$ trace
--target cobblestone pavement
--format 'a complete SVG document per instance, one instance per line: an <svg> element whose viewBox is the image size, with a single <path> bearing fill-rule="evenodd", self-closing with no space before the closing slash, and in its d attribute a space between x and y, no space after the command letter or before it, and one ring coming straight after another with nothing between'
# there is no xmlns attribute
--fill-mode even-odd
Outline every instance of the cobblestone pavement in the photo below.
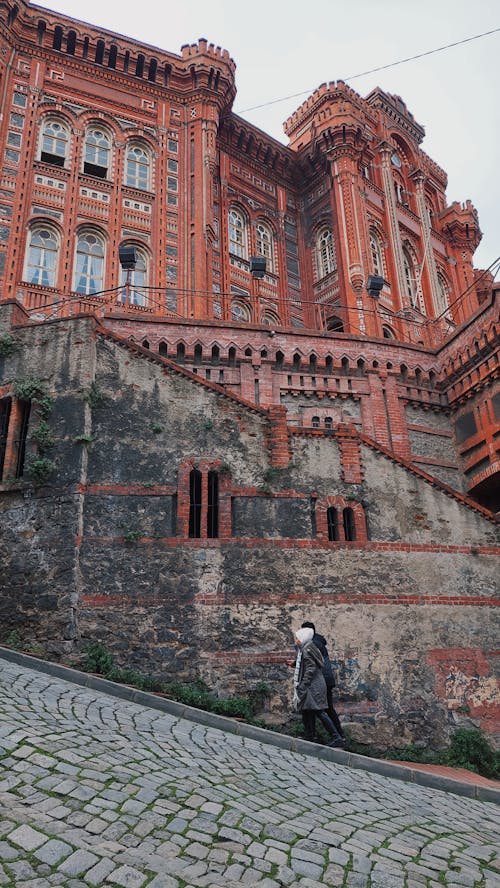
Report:
<svg viewBox="0 0 500 888"><path fill-rule="evenodd" d="M498 837L498 807L286 751L92 691L13 664L0 661L0 885L21 888L85 888L89 886L128 888L215 888L243 886L306 888L323 885L351 888L500 888L500 843Z"/></svg>

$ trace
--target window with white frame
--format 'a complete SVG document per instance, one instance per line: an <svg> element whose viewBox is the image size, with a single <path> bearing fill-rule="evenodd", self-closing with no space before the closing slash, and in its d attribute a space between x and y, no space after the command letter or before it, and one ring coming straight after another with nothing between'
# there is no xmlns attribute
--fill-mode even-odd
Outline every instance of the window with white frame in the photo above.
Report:
<svg viewBox="0 0 500 888"><path fill-rule="evenodd" d="M273 237L271 229L264 222L258 222L256 226L256 244L257 254L266 258L267 271L274 272L274 258Z"/></svg>
<svg viewBox="0 0 500 888"><path fill-rule="evenodd" d="M109 135L103 130L96 127L92 127L86 132L84 147L84 173L104 179L108 178L110 164L111 148L111 141Z"/></svg>
<svg viewBox="0 0 500 888"><path fill-rule="evenodd" d="M138 189L145 190L149 190L150 186L151 159L149 153L143 146L136 144L127 145L126 160L125 181L128 186Z"/></svg>
<svg viewBox="0 0 500 888"><path fill-rule="evenodd" d="M40 161L54 165L64 167L68 155L69 139L69 132L66 126L62 122L52 119L46 119L42 126L42 130L40 154Z"/></svg>
<svg viewBox="0 0 500 888"><path fill-rule="evenodd" d="M87 230L79 233L77 237L76 258L74 281L74 292L87 295L99 292L103 290L105 245L103 236L98 232Z"/></svg>
<svg viewBox="0 0 500 888"><path fill-rule="evenodd" d="M44 224L34 224L30 230L28 236L28 246L26 264L26 278L29 283L52 287L55 286L59 248L59 239L54 229Z"/></svg>
<svg viewBox="0 0 500 888"><path fill-rule="evenodd" d="M406 248L403 248L403 266L406 294L409 299L412 306L416 308L417 302L417 289L415 271L415 267L412 256Z"/></svg>
<svg viewBox="0 0 500 888"><path fill-rule="evenodd" d="M372 264L373 274L382 277L384 276L384 270L382 250L380 239L378 234L374 229L370 229L369 236Z"/></svg>
<svg viewBox="0 0 500 888"><path fill-rule="evenodd" d="M318 273L320 278L324 277L332 272L336 270L336 266L335 253L332 229L325 227L318 232L316 242Z"/></svg>
<svg viewBox="0 0 500 888"><path fill-rule="evenodd" d="M129 304L140 306L145 306L147 303L146 289L148 282L148 271L149 267L148 256L145 250L136 246L136 263L135 268L128 271L124 269L121 270L121 287L123 287L120 298L120 302L127 302L127 295ZM125 286L127 280L128 273L128 294Z"/></svg>
<svg viewBox="0 0 500 888"><path fill-rule="evenodd" d="M239 211L232 209L229 212L228 223L229 245L229 252L241 258L247 259L247 247L246 228L243 216Z"/></svg>

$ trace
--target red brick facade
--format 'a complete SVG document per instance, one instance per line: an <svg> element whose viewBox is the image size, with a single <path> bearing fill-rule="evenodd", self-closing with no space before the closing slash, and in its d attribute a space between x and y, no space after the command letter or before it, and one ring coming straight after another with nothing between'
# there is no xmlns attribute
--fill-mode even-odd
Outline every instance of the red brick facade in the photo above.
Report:
<svg viewBox="0 0 500 888"><path fill-rule="evenodd" d="M328 430L350 425L392 453L496 511L498 507L500 394L494 388L498 373L498 310L489 275L473 270L472 257L481 235L472 203L446 205L446 174L420 148L425 133L400 98L376 89L364 98L341 81L321 85L286 122L287 148L233 114L235 64L227 52L202 40L174 55L25 3L6 1L0 12L0 42L2 182L0 190L0 277L3 299L16 299L33 320L95 311L109 329L260 406L271 408L271 461L276 468L288 464L288 434L299 427ZM355 438L341 438L345 481L361 481ZM139 262L127 283L119 264L119 246L135 246ZM250 257L266 256L267 268L262 279L250 274ZM384 279L377 298L366 289L370 274Z"/></svg>

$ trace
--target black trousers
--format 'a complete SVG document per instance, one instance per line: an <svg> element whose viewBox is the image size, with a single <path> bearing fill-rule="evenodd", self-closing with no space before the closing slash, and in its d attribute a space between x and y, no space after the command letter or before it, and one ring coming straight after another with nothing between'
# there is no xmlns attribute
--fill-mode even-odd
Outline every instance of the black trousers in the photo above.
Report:
<svg viewBox="0 0 500 888"><path fill-rule="evenodd" d="M344 739L344 733L340 721L339 717L334 707L333 702L333 688L327 688L328 714L340 736Z"/></svg>
<svg viewBox="0 0 500 888"><path fill-rule="evenodd" d="M302 710L302 718L304 729L304 735L306 740L313 741L315 734L315 721L317 716L325 727L332 739L337 740L343 739L342 729L337 728L328 711L308 710ZM337 715L337 721L340 728L340 723Z"/></svg>

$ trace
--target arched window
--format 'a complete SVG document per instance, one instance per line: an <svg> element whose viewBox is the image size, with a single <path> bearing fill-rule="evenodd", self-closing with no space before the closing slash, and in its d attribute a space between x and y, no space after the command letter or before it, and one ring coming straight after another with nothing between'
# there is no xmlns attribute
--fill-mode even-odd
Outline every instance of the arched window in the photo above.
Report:
<svg viewBox="0 0 500 888"><path fill-rule="evenodd" d="M312 427L315 428L320 428L320 417L316 416L313 416L312 419Z"/></svg>
<svg viewBox="0 0 500 888"><path fill-rule="evenodd" d="M336 270L335 254L332 229L328 228L324 228L318 233L316 242L318 273L321 278Z"/></svg>
<svg viewBox="0 0 500 888"><path fill-rule="evenodd" d="M111 149L111 141L109 135L101 129L96 127L92 127L87 131L84 146L84 173L93 176L104 179L108 178Z"/></svg>
<svg viewBox="0 0 500 888"><path fill-rule="evenodd" d="M448 296L448 287L446 282L443 276L439 272L437 276L438 286L438 296L436 310L436 314L439 315L446 313L449 307Z"/></svg>
<svg viewBox="0 0 500 888"><path fill-rule="evenodd" d="M271 229L265 224L262 221L256 224L256 244L257 254L266 258L267 262L267 271L274 272L274 252L273 237Z"/></svg>
<svg viewBox="0 0 500 888"><path fill-rule="evenodd" d="M190 472L189 483L189 538L199 538L201 534L202 500L202 475L199 470L194 469Z"/></svg>
<svg viewBox="0 0 500 888"><path fill-rule="evenodd" d="M371 254L373 274L379 276L384 277L384 272L383 257L381 243L378 234L374 229L370 229L369 236Z"/></svg>
<svg viewBox="0 0 500 888"><path fill-rule="evenodd" d="M338 512L337 508L333 507L329 507L326 514L327 518L328 540L331 541L339 541L340 537L339 534L339 529Z"/></svg>
<svg viewBox="0 0 500 888"><path fill-rule="evenodd" d="M324 421L324 425L326 430L332 430L333 426L333 418L328 416L326 416Z"/></svg>
<svg viewBox="0 0 500 888"><path fill-rule="evenodd" d="M246 228L243 216L239 211L232 209L229 212L228 222L229 244L229 252L241 258L247 258L247 247Z"/></svg>
<svg viewBox="0 0 500 888"><path fill-rule="evenodd" d="M42 126L42 133L40 153L40 161L61 167L65 167L65 161L68 155L69 138L69 134L68 130L64 124L57 120L51 119L46 119Z"/></svg>
<svg viewBox="0 0 500 888"><path fill-rule="evenodd" d="M99 233L87 230L79 233L77 238L76 261L74 280L74 292L87 295L99 292L103 289L105 247L103 238Z"/></svg>
<svg viewBox="0 0 500 888"><path fill-rule="evenodd" d="M262 313L261 323L265 325L274 327L280 325L280 319L278 315L273 310L265 309Z"/></svg>
<svg viewBox="0 0 500 888"><path fill-rule="evenodd" d="M406 294L409 299L412 306L415 307L417 303L417 291L415 273L415 269L412 257L407 249L403 247L403 266Z"/></svg>
<svg viewBox="0 0 500 888"><path fill-rule="evenodd" d="M189 538L202 538L204 528L202 526L203 520L204 478L205 474L197 469L192 469L189 478ZM209 470L206 474L206 538L217 538L219 534L219 476L217 472Z"/></svg>
<svg viewBox="0 0 500 888"><path fill-rule="evenodd" d="M392 328L387 325L383 325L382 328L383 337L387 339L395 339L395 335L393 330L392 329Z"/></svg>
<svg viewBox="0 0 500 888"><path fill-rule="evenodd" d="M346 541L352 541L356 540L356 530L354 514L353 509L349 507L343 509L343 518L344 536Z"/></svg>
<svg viewBox="0 0 500 888"><path fill-rule="evenodd" d="M120 285L123 289L120 297L120 301L127 302L127 295L125 287L128 273L128 302L133 305L144 306L147 304L146 288L148 283L148 276L149 258L145 250L135 245L136 261L135 268L128 271L122 268Z"/></svg>
<svg viewBox="0 0 500 888"><path fill-rule="evenodd" d="M151 160L149 152L143 147L137 144L131 144L127 147L126 158L126 164L125 181L127 186L147 191L150 187L150 178Z"/></svg>
<svg viewBox="0 0 500 888"><path fill-rule="evenodd" d="M59 240L54 230L49 226L41 224L36 224L29 230L26 269L26 280L33 284L37 284L51 287L55 286L59 245Z"/></svg>
<svg viewBox="0 0 500 888"><path fill-rule="evenodd" d="M342 319L336 316L332 316L327 319L327 330L334 332L344 332L344 325Z"/></svg>
<svg viewBox="0 0 500 888"><path fill-rule="evenodd" d="M251 318L251 310L249 305L237 299L233 299L231 305L231 316L232 320L239 322L250 322Z"/></svg>

